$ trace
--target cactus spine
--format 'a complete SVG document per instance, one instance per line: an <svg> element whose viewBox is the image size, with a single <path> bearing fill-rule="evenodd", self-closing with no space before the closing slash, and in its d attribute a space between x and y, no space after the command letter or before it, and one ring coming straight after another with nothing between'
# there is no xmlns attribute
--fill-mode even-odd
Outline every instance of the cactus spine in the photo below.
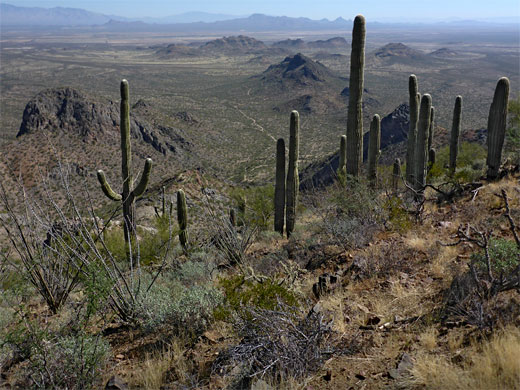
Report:
<svg viewBox="0 0 520 390"><path fill-rule="evenodd" d="M177 192L177 215L179 227L179 240L184 251L187 252L188 240L188 234L187 230L188 218L187 212L186 197L184 192L181 188Z"/></svg>
<svg viewBox="0 0 520 390"><path fill-rule="evenodd" d="M460 95L456 97L453 115L450 143L450 153L449 168L452 173L454 173L456 169L458 152L459 150L459 144L461 129L461 122L462 102L462 98Z"/></svg>
<svg viewBox="0 0 520 390"><path fill-rule="evenodd" d="M488 147L487 162L487 178L492 180L498 177L501 161L502 150L505 136L506 124L508 107L509 89L509 78L503 77L498 80L488 118L488 134L487 143Z"/></svg>
<svg viewBox="0 0 520 390"><path fill-rule="evenodd" d="M277 139L276 160L276 169L274 207L275 211L274 222L274 230L283 235L284 226L285 208L286 184L285 169L286 162L285 161L285 143L283 138Z"/></svg>
<svg viewBox="0 0 520 390"><path fill-rule="evenodd" d="M401 177L401 162L399 158L396 158L393 165L392 183L392 187L395 191L396 190L398 189L399 181Z"/></svg>
<svg viewBox="0 0 520 390"><path fill-rule="evenodd" d="M299 187L298 167L299 149L299 113L292 110L290 120L289 158L286 185L286 227L287 237L290 236L294 229Z"/></svg>
<svg viewBox="0 0 520 390"><path fill-rule="evenodd" d="M364 83L365 37L366 32L365 23L365 18L361 15L356 15L354 22L352 37L352 44L350 64L349 95L347 126L347 154L346 169L347 173L357 177L361 173L363 142L362 96Z"/></svg>
<svg viewBox="0 0 520 390"><path fill-rule="evenodd" d="M377 167L379 158L381 153L380 148L381 126L380 117L377 113L373 117L370 128L369 138L368 155L368 178L372 185L375 185L377 181Z"/></svg>
<svg viewBox="0 0 520 390"><path fill-rule="evenodd" d="M410 117L409 125L406 160L406 181L412 185L414 182L414 173L415 165L414 156L416 148L417 132L417 125L419 113L419 106L420 96L418 92L418 86L417 77L413 74L409 76L409 108L410 112L409 119Z"/></svg>
<svg viewBox="0 0 520 390"><path fill-rule="evenodd" d="M122 202L124 223L124 234L127 250L127 257L130 261L130 248L129 243L132 238L136 236L135 215L135 200L143 194L147 187L152 167L152 160L147 157L141 179L137 186L133 189L133 182L131 158L130 124L129 107L129 86L127 80L122 80L120 86L121 99L120 114L120 129L121 139L123 192L119 194L112 190L102 169L97 171L97 177L103 191L108 198L115 201Z"/></svg>
<svg viewBox="0 0 520 390"><path fill-rule="evenodd" d="M415 184L414 189L421 192L426 184L426 176L428 156L428 134L430 126L430 118L432 102L431 96L428 94L424 94L421 99L419 118L417 129L417 133L416 150L414 154L415 166Z"/></svg>
<svg viewBox="0 0 520 390"><path fill-rule="evenodd" d="M432 105L431 109L430 118L430 125L428 137L428 150L431 150L433 147L434 127L435 108Z"/></svg>

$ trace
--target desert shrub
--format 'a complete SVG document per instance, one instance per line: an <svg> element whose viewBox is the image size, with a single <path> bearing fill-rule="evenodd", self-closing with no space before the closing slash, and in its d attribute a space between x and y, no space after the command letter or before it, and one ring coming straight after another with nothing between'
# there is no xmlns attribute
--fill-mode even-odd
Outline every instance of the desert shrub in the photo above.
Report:
<svg viewBox="0 0 520 390"><path fill-rule="evenodd" d="M384 207L388 214L388 220L393 229L398 231L402 233L410 229L412 225L412 221L410 215L407 211L405 207L404 201L400 198L396 196L391 196L384 202Z"/></svg>
<svg viewBox="0 0 520 390"><path fill-rule="evenodd" d="M182 332L189 336L196 336L205 330L213 318L213 313L217 306L222 303L223 299L221 292L214 286L210 277L212 270L210 265L202 263L188 261L182 265L178 271L171 271L160 276L150 290L144 293L139 303L138 316L144 329L150 331L162 326Z"/></svg>
<svg viewBox="0 0 520 390"><path fill-rule="evenodd" d="M362 246L369 242L373 235L387 219L387 214L384 204L376 190L372 189L363 180L347 177L347 189L337 183L324 190L319 191L312 195L309 203L320 217L320 221L316 224L318 234L325 234L331 243L347 248Z"/></svg>
<svg viewBox="0 0 520 390"><path fill-rule="evenodd" d="M319 369L325 360L331 357L335 350L331 344L333 333L330 326L323 318L322 314L312 311L306 315L301 315L296 308L290 308L282 305L273 310L250 307L246 307L235 317L234 328L240 340L239 344L233 345L220 354L213 367L215 372L229 372L232 368L236 372L236 367L240 368L239 373L236 378L238 388L248 388L253 378L268 378L276 383L291 378L301 378L309 375Z"/></svg>
<svg viewBox="0 0 520 390"><path fill-rule="evenodd" d="M85 332L81 322L74 322L52 332L50 324L43 326L28 319L25 308L21 307L18 313L18 323L7 332L3 339L3 345L8 347L13 351L16 362L27 361L21 368L29 382L26 384L35 389L78 390L97 388L100 384L101 372L108 356L109 344L99 335L90 335Z"/></svg>
<svg viewBox="0 0 520 390"><path fill-rule="evenodd" d="M461 182L468 182L476 180L482 175L487 155L486 149L481 145L477 143L462 142L459 147L459 153L457 157L457 169L453 178ZM442 180L451 174L448 169L449 161L449 145L438 150L436 154L436 162L431 168L428 174L429 181Z"/></svg>
<svg viewBox="0 0 520 390"><path fill-rule="evenodd" d="M291 290L269 278L263 279L259 281L253 278L247 278L243 275L236 275L226 278L221 278L218 283L223 290L225 297L225 304L220 306L215 312L216 317L223 320L229 319L232 314L237 312L241 312L248 307L270 310L274 310L280 303L292 307L298 306L299 302L297 296Z"/></svg>
<svg viewBox="0 0 520 390"><path fill-rule="evenodd" d="M511 274L520 263L520 249L514 241L501 238L491 238L489 244L488 252L491 260L491 268L493 273L497 275L504 274ZM487 268L487 263L484 250L472 254L471 259L476 265L483 273Z"/></svg>
<svg viewBox="0 0 520 390"><path fill-rule="evenodd" d="M231 197L234 203L238 206L239 214L239 221L243 223L257 228L261 230L266 230L271 228L271 220L274 213L274 185L265 185L246 188L235 188L231 193ZM245 212L241 211L244 207L240 205L245 205Z"/></svg>
<svg viewBox="0 0 520 390"><path fill-rule="evenodd" d="M136 258L139 253L139 260L141 264L145 266L161 262L165 255L171 240L175 233L174 229L168 215L164 217L156 217L154 221L155 226L155 230L146 230L141 227L137 228L138 238L139 236L138 245L134 244L133 246ZM103 232L103 237L106 248L118 262L123 263L127 261L126 254L126 250L123 227L114 227Z"/></svg>

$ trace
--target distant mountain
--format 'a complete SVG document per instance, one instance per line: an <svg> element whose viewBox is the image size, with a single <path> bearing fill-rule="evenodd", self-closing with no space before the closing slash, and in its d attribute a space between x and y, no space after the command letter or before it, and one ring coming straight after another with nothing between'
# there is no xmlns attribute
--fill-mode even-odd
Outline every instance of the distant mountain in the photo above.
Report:
<svg viewBox="0 0 520 390"><path fill-rule="evenodd" d="M241 16L226 14L216 14L212 13L202 12L193 11L175 15L171 15L163 17L148 17L137 19L147 23L169 24L202 22L209 23L219 21L229 20L239 18L245 16Z"/></svg>
<svg viewBox="0 0 520 390"><path fill-rule="evenodd" d="M441 48L437 50L436 50L427 54L430 56L440 58L449 58L454 57L459 55L459 53L453 50L446 48Z"/></svg>
<svg viewBox="0 0 520 390"><path fill-rule="evenodd" d="M230 36L210 41L200 47L200 51L211 52L215 52L221 54L244 54L256 52L267 49L267 46L263 42L253 38L242 35L237 36Z"/></svg>
<svg viewBox="0 0 520 390"><path fill-rule="evenodd" d="M325 84L329 84L335 81L339 81L340 77L336 73L319 62L313 60L305 55L299 53L295 55L287 57L280 63L269 66L262 74L258 76L263 84L276 86L283 89L287 88L302 87L325 87Z"/></svg>
<svg viewBox="0 0 520 390"><path fill-rule="evenodd" d="M109 16L76 8L69 8L57 7L53 8L25 7L18 7L10 4L0 3L0 24L3 26L82 26L91 25L101 25L106 23L113 19L123 20L125 18L120 18L116 16Z"/></svg>
<svg viewBox="0 0 520 390"><path fill-rule="evenodd" d="M185 45L179 44L171 44L165 47L161 47L155 51L159 58L167 58L188 57L192 57L200 55L200 49L196 48Z"/></svg>
<svg viewBox="0 0 520 390"><path fill-rule="evenodd" d="M392 57L411 58L425 56L422 52L411 48L401 43L390 43L378 49L374 52L374 56L380 58Z"/></svg>
<svg viewBox="0 0 520 390"><path fill-rule="evenodd" d="M287 39L285 40L279 41L272 44L272 47L281 48L292 50L301 50L307 48L307 44L301 39Z"/></svg>
<svg viewBox="0 0 520 390"><path fill-rule="evenodd" d="M342 37L334 37L327 40L322 40L312 41L307 43L308 47L316 49L348 49L349 45L347 41Z"/></svg>

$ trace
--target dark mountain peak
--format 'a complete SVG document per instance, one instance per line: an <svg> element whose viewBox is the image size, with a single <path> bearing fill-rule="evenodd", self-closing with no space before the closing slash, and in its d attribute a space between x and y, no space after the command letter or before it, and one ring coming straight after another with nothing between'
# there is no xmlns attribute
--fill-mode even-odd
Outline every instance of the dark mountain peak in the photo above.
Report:
<svg viewBox="0 0 520 390"><path fill-rule="evenodd" d="M263 42L251 37L246 36L242 35L234 36L225 37L213 40L208 42L201 47L202 50L207 51L211 51L239 53L247 53L252 51L263 50L267 48L267 47Z"/></svg>
<svg viewBox="0 0 520 390"><path fill-rule="evenodd" d="M114 102L102 103L97 102L76 89L66 87L43 90L27 103L17 137L45 132L50 132L56 134L76 135L84 142L90 143L106 137L116 137L119 131L120 113L120 105ZM155 150L163 154L170 152L175 152L177 146L185 147L190 145L178 133L177 129L155 126L131 112L130 119L131 136L151 145ZM136 103L137 108L144 108L148 105L141 100Z"/></svg>
<svg viewBox="0 0 520 390"><path fill-rule="evenodd" d="M423 54L419 51L411 48L407 46L402 43L390 43L378 49L374 54L377 57L383 58L388 57L415 57Z"/></svg>

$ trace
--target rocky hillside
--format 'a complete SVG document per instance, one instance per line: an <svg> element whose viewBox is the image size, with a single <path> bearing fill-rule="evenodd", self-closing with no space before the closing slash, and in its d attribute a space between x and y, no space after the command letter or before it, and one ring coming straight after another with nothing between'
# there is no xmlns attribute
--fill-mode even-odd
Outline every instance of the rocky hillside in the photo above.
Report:
<svg viewBox="0 0 520 390"><path fill-rule="evenodd" d="M93 177L96 170L102 168L117 178L120 168L116 165L120 162L113 155L119 155L120 134L119 129L119 104L112 101L102 102L78 90L66 87L45 90L39 93L26 104L16 141L4 146L2 153L6 158L8 164L0 168L4 173L9 172L23 175L26 184L30 186L38 182L39 170L43 173L52 171L60 159L74 163L82 176ZM166 175L165 166L166 161L169 169L181 169L196 163L196 154L194 145L182 130L154 122L152 109L144 101L138 101L132 109L130 119L135 169L140 169L139 161L149 156L158 163L154 168L157 179Z"/></svg>
<svg viewBox="0 0 520 390"><path fill-rule="evenodd" d="M401 43L390 43L376 50L373 54L376 57L380 58L393 57L410 58L419 57L423 55L423 53L417 50L411 48Z"/></svg>
<svg viewBox="0 0 520 390"><path fill-rule="evenodd" d="M210 41L201 46L200 50L207 53L230 54L236 55L241 54L256 53L264 50L268 48L263 42L253 38L241 35L237 36L230 36Z"/></svg>
<svg viewBox="0 0 520 390"><path fill-rule="evenodd" d="M400 143L406 140L409 126L409 106L405 102L396 108L393 112L381 119L381 151L392 145ZM339 154L335 153L322 161L316 162L309 165L303 169L300 175L300 188L303 190L329 184L333 182L336 176L336 172L339 165ZM366 159L368 147L368 139L369 133L365 132L363 139L364 159Z"/></svg>

